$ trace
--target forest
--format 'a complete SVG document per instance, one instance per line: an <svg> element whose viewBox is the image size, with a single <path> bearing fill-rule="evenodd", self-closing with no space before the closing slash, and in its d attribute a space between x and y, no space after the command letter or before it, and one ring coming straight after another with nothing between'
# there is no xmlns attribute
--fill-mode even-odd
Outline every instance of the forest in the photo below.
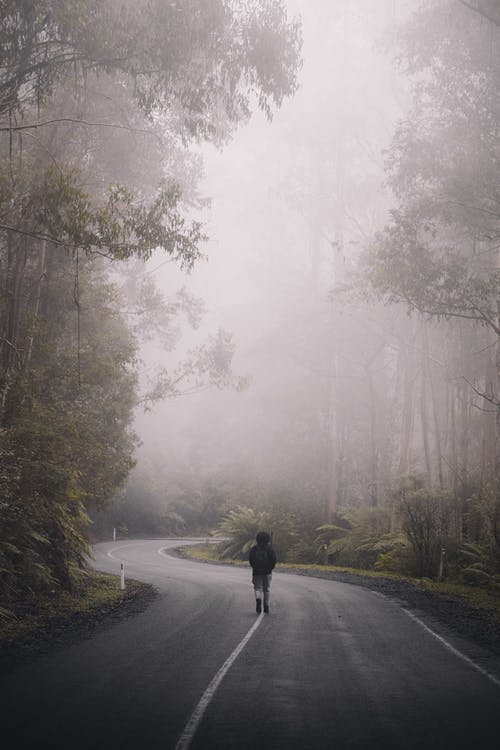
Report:
<svg viewBox="0 0 500 750"><path fill-rule="evenodd" d="M0 585L3 598L53 587L73 587L83 574L89 547L89 513L108 504L134 465L133 413L140 400L150 402L174 392L185 378L225 380L230 363L231 341L221 333L189 356L174 375L161 374L139 395L138 341L156 334L167 348L175 344L176 318L184 314L194 326L200 313L198 302L185 291L168 300L133 271L157 249L188 270L203 253L204 232L200 222L191 216L196 206L196 160L190 157L189 143L207 140L222 144L255 103L268 114L294 91L299 49L299 26L288 22L281 3L249 2L237 9L238 3L103 2L99 0L23 2L2 2L0 108L1 117L0 378L1 468Z"/></svg>
<svg viewBox="0 0 500 750"><path fill-rule="evenodd" d="M40 591L76 588L85 578L91 541L109 538L113 529L123 536L222 535L221 558L244 558L259 528L270 530L280 561L334 565L448 580L497 589L500 585L500 292L500 12L496 0L443 0L306 2L279 0L70 0L6 0L0 6L0 591L2 604ZM244 184L238 201L235 184Z"/></svg>

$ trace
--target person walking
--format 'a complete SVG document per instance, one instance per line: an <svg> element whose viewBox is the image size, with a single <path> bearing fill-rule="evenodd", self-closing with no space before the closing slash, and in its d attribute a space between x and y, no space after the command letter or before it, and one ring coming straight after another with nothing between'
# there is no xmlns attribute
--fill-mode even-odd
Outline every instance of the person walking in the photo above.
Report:
<svg viewBox="0 0 500 750"><path fill-rule="evenodd" d="M249 562L252 569L252 581L254 589L256 602L256 610L259 614L262 610L262 600L264 605L264 613L269 613L270 591L270 586L272 574L277 561L276 554L271 545L271 537L266 531L259 531L256 536L256 544L250 549L249 558Z"/></svg>

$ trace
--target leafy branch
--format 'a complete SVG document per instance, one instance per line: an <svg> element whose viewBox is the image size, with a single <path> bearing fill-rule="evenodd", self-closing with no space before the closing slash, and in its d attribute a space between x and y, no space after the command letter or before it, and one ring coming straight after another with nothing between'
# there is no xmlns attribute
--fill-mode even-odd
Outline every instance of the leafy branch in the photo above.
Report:
<svg viewBox="0 0 500 750"><path fill-rule="evenodd" d="M98 122L93 122L82 119L67 117L61 117L35 123L22 125L18 125L0 126L0 132L16 132L41 128L58 124L65 124L82 125L90 127L109 128L127 131L134 134L150 135L158 140L160 144L163 142L161 136L150 129L140 128L135 128L131 126L116 123Z"/></svg>
<svg viewBox="0 0 500 750"><path fill-rule="evenodd" d="M219 329L216 335L209 338L208 342L188 352L184 361L171 372L164 368L157 373L156 381L149 390L139 401L148 411L153 404L163 399L195 394L211 388L232 388L237 391L242 391L249 387L249 378L235 375L232 370L232 361L234 353L234 345L231 333Z"/></svg>

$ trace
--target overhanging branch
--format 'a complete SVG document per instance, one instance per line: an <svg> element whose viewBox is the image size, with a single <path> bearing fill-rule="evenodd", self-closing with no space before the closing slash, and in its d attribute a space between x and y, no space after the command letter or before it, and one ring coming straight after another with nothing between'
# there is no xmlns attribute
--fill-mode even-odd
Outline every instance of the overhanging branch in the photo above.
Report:
<svg viewBox="0 0 500 750"><path fill-rule="evenodd" d="M91 127L100 127L126 130L135 134L144 134L153 136L162 144L162 138L156 133L147 129L134 128L130 126L115 124L117 123L90 122L85 120L67 117L64 117L26 125L4 126L0 126L0 132L14 132L35 129L56 124L79 124Z"/></svg>
<svg viewBox="0 0 500 750"><path fill-rule="evenodd" d="M495 398L493 394L489 395L485 392L481 391L472 383L468 379L464 378L464 380L475 393L486 401L490 403L496 407L496 409L500 409L500 401ZM483 411L490 411L480 407L476 407Z"/></svg>
<svg viewBox="0 0 500 750"><path fill-rule="evenodd" d="M40 240L48 241L60 246L70 246L68 243L61 240L48 234L24 230L20 228L4 224L0 224L0 230L3 230L12 232Z"/></svg>

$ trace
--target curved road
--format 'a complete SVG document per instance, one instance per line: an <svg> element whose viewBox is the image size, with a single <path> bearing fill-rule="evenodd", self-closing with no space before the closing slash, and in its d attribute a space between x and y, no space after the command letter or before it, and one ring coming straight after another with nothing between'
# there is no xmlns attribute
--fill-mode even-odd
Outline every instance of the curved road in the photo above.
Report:
<svg viewBox="0 0 500 750"><path fill-rule="evenodd" d="M19 749L42 745L50 748L199 750L408 750L493 748L500 736L500 674L487 674L390 599L356 586L275 572L270 615L256 616L249 570L196 563L167 555L164 548L179 546L179 541L119 541L95 546L95 567L118 574L123 561L127 576L155 584L161 595L142 613L110 625L87 639L37 658L0 678L2 737L13 737L5 747Z"/></svg>

